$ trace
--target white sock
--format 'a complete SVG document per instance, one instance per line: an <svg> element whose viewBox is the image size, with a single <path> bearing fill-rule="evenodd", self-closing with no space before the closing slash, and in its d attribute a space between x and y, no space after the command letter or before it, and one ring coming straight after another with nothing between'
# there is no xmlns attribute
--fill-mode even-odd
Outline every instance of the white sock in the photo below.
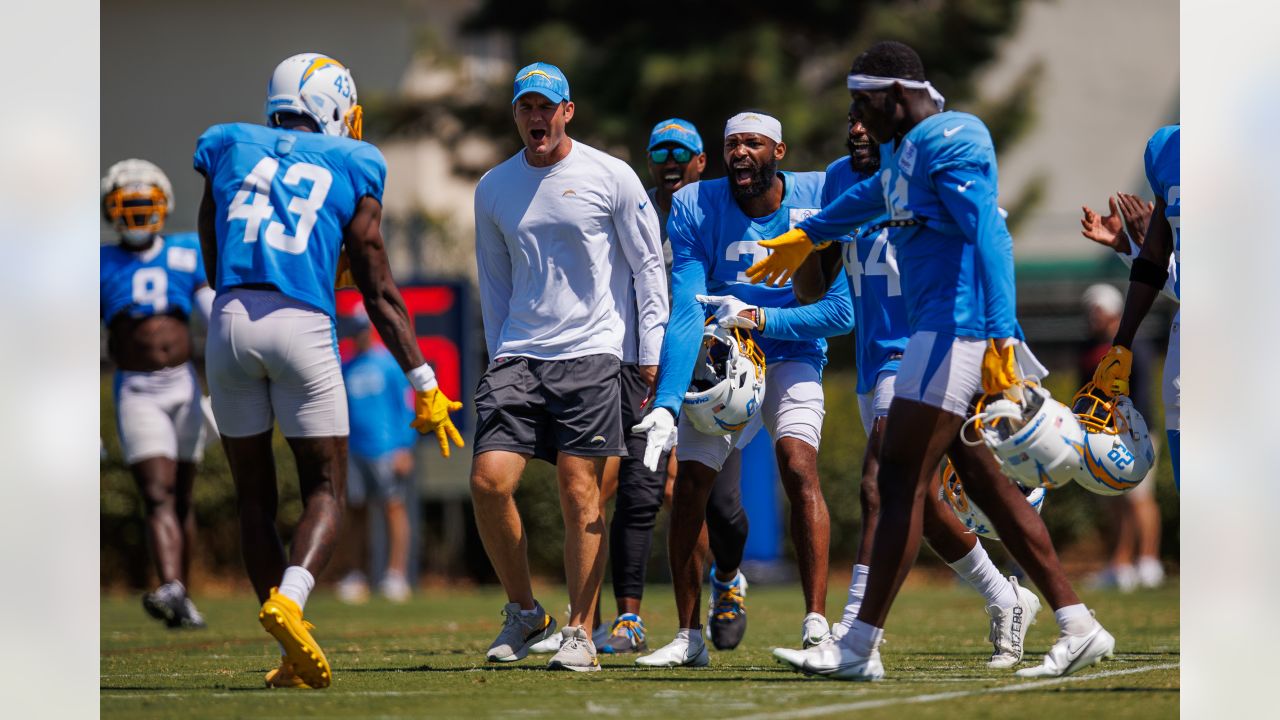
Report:
<svg viewBox="0 0 1280 720"><path fill-rule="evenodd" d="M308 598L315 585L315 579L310 572L301 566L288 566L279 587L279 593L293 600L298 605L299 609L303 609Z"/></svg>
<svg viewBox="0 0 1280 720"><path fill-rule="evenodd" d="M949 565L961 578L982 595L988 606L994 605L1004 609L1012 608L1018 601L1017 595L1008 579L1003 575L990 559L982 544L979 540L970 552L962 558Z"/></svg>
<svg viewBox="0 0 1280 720"><path fill-rule="evenodd" d="M860 620L854 620L849 631L845 636L843 640L846 646L860 655L867 656L878 647L885 631Z"/></svg>
<svg viewBox="0 0 1280 720"><path fill-rule="evenodd" d="M701 630L696 630L688 628L680 628L675 636L677 640L685 640L691 648L692 647L704 644L703 634Z"/></svg>
<svg viewBox="0 0 1280 720"><path fill-rule="evenodd" d="M1093 628L1095 621L1092 615L1082 602L1057 609L1054 614L1058 625L1063 634L1079 636L1088 634Z"/></svg>
<svg viewBox="0 0 1280 720"><path fill-rule="evenodd" d="M869 573L869 566L856 563L853 567L852 578L848 590L847 601L840 624L849 628L856 619L865 593L867 580Z"/></svg>

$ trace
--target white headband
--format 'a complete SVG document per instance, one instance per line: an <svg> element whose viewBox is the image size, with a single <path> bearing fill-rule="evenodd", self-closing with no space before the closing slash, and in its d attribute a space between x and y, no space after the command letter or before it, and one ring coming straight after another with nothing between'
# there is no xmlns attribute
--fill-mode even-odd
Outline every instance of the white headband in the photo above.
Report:
<svg viewBox="0 0 1280 720"><path fill-rule="evenodd" d="M927 81L916 81L897 78L891 78L859 74L850 74L847 78L847 85L849 90L884 90L897 83L908 89L920 89L927 90L930 96L935 102L939 111L944 109L945 99L943 95Z"/></svg>
<svg viewBox="0 0 1280 720"><path fill-rule="evenodd" d="M775 118L761 113L743 112L732 117L726 122L724 138L737 133L755 133L766 137L777 143L782 142L782 132L781 123Z"/></svg>

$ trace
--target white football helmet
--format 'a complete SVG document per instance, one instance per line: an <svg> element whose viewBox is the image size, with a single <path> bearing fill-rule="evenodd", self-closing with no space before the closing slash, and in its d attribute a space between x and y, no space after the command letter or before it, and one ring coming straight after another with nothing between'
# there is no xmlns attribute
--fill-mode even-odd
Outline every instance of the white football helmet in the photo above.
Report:
<svg viewBox="0 0 1280 720"><path fill-rule="evenodd" d="M150 242L152 237L163 229L164 223L174 204L171 184L164 172L152 162L139 159L129 159L114 163L101 180L101 208L104 219L119 233L124 244L132 246L143 246Z"/></svg>
<svg viewBox="0 0 1280 720"><path fill-rule="evenodd" d="M744 428L760 409L765 390L765 358L749 334L734 328L726 329L712 322L704 328L703 339L689 388L685 395L682 411L698 431L713 435L728 435Z"/></svg>
<svg viewBox="0 0 1280 720"><path fill-rule="evenodd" d="M1119 495L1135 488L1142 482L1154 464L1155 452L1145 421L1128 396L1122 394L1110 399L1090 381L1073 398L1072 409L1084 431L1085 437L1082 450L1085 472L1076 478L1078 483L1092 492L1103 495Z"/></svg>
<svg viewBox="0 0 1280 720"><path fill-rule="evenodd" d="M1069 408L1052 398L1049 392L1036 384L1028 382L1023 385L1024 402L1017 403L1002 397L994 401L979 404L977 413L962 426L960 436L962 441L973 447L984 442L994 453L1004 474L1028 488L1042 487L1053 489L1065 485L1084 474L1082 452L1084 432ZM971 441L965 434L970 425L978 429L979 439Z"/></svg>
<svg viewBox="0 0 1280 720"><path fill-rule="evenodd" d="M958 475L951 461L946 459L942 468L939 495L948 505L959 520L971 531L981 536L996 540L1000 539L988 517L975 503L968 499ZM1019 483L1015 483L1035 511L1040 514L1047 492L1044 487L1029 489Z"/></svg>
<svg viewBox="0 0 1280 720"><path fill-rule="evenodd" d="M348 137L359 140L362 136L362 107L358 104L356 87L350 71L337 60L318 53L304 53L287 58L275 68L268 85L265 112L268 126L278 127L277 113L300 114L316 122L321 132L328 135Z"/></svg>

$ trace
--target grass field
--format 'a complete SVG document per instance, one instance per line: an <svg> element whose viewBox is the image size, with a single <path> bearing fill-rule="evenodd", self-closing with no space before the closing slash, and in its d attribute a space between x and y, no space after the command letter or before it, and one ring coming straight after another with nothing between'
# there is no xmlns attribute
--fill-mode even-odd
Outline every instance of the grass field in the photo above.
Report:
<svg viewBox="0 0 1280 720"><path fill-rule="evenodd" d="M888 679L877 684L843 683L805 677L786 670L771 658L771 647L797 643L802 609L798 586L752 587L748 599L750 627L742 647L733 652L713 652L711 668L675 671L634 668L632 656L602 656L603 672L591 674L545 672L545 655L504 666L485 665L482 654L500 627L501 594L491 589L427 591L401 607L377 600L360 607L341 606L328 592L317 591L306 608L334 670L334 684L325 691L264 689L261 676L278 662L274 643L258 626L251 596L201 600L210 628L204 631L170 632L145 616L136 597L103 597L101 607L101 713L103 717L182 718L229 717L280 718L365 717L732 717L737 718L863 717L988 718L1175 717L1180 691L1177 579L1168 588L1126 596L1110 593L1086 594L1085 599L1117 638L1117 658L1065 680L1027 681L985 668L987 623L978 598L965 588L947 585L908 585L891 616L883 653ZM656 648L675 632L670 587L654 585L646 598L646 622ZM1037 662L1057 634L1047 608L1028 634L1026 658ZM565 593L547 588L538 594L548 608L564 608ZM843 588L833 581L829 615L843 605Z"/></svg>

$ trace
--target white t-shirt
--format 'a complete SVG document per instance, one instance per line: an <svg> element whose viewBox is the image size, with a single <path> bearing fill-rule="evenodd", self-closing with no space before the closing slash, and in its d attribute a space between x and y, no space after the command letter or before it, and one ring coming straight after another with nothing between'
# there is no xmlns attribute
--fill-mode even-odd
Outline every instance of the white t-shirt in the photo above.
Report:
<svg viewBox="0 0 1280 720"><path fill-rule="evenodd" d="M547 168L531 167L522 150L484 175L475 193L476 251L483 320L490 359L505 356L524 356L542 359L566 359L596 354L612 354L624 362L657 365L669 310L666 279L657 216L639 178L626 163L575 140L566 158Z"/></svg>

